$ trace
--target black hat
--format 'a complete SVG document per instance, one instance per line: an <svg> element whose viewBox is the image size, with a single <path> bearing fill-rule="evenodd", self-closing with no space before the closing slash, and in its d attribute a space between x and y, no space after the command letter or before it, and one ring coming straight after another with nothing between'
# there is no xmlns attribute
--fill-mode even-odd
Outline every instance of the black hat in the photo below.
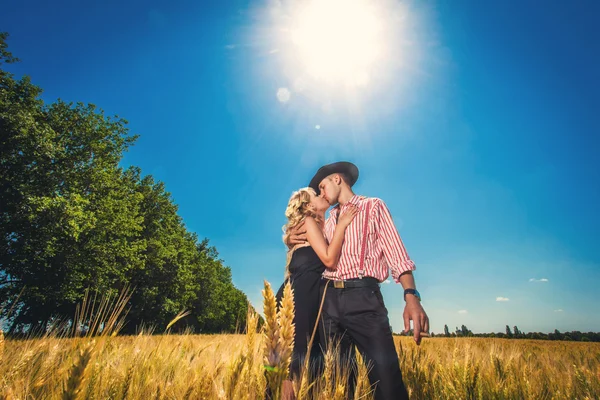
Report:
<svg viewBox="0 0 600 400"><path fill-rule="evenodd" d="M347 182L351 188L356 182L358 178L359 174L358 168L353 164L349 162L343 162L343 161L326 165L321 167L314 176L311 180L309 186L314 189L318 196L320 192L319 187L320 182L329 175L337 173L342 173L346 175L350 180L350 182Z"/></svg>

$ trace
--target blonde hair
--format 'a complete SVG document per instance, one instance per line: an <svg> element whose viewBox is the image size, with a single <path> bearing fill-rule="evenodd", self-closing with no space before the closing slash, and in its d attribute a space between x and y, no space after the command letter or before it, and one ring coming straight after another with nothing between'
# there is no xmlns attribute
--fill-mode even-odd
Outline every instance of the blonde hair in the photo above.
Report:
<svg viewBox="0 0 600 400"><path fill-rule="evenodd" d="M286 245L291 234L291 230L295 227L307 217L309 216L316 219L317 223L321 223L320 218L315 212L311 204L311 194L316 196L316 192L311 187L305 187L293 192L288 202L288 205L285 212L285 215L288 221L282 228L283 232L283 241ZM289 278L289 264L296 247L295 247L287 251L287 259L285 269L285 279Z"/></svg>

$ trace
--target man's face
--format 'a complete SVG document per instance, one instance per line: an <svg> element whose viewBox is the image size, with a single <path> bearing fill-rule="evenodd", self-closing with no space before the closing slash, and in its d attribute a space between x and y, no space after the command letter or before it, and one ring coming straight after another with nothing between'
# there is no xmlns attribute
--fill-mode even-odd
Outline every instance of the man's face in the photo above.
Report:
<svg viewBox="0 0 600 400"><path fill-rule="evenodd" d="M341 186L335 184L333 177L336 175L330 175L322 180L319 185L320 192L319 196L325 199L330 205L335 205L338 201Z"/></svg>
<svg viewBox="0 0 600 400"><path fill-rule="evenodd" d="M311 201L310 203L314 210L318 212L325 212L329 208L329 204L323 197L314 195L311 191L310 196Z"/></svg>

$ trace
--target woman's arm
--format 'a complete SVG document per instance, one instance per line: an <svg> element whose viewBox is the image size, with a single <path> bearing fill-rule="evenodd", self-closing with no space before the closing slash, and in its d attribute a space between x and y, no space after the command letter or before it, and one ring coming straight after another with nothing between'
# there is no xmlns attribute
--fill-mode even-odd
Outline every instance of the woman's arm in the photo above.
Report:
<svg viewBox="0 0 600 400"><path fill-rule="evenodd" d="M353 206L344 212L345 216L343 219L341 215L335 229L331 243L328 245L323 235L322 231L313 217L307 217L305 221L307 240L323 263L328 269L336 269L339 259L346 229L358 212L358 208Z"/></svg>

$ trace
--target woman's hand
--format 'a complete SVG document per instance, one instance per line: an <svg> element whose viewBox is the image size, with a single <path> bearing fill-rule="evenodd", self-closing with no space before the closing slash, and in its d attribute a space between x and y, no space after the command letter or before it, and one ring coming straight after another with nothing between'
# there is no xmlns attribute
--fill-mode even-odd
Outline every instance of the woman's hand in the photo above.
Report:
<svg viewBox="0 0 600 400"><path fill-rule="evenodd" d="M360 211L358 207L357 206L353 204L349 204L339 216L337 224L340 225L345 228L349 225L358 213Z"/></svg>
<svg viewBox="0 0 600 400"><path fill-rule="evenodd" d="M288 238L288 242L286 244L290 250L297 245L304 245L308 244L307 239L307 234L306 236L307 229L305 225L305 221L303 219L298 225L291 229L290 234Z"/></svg>

